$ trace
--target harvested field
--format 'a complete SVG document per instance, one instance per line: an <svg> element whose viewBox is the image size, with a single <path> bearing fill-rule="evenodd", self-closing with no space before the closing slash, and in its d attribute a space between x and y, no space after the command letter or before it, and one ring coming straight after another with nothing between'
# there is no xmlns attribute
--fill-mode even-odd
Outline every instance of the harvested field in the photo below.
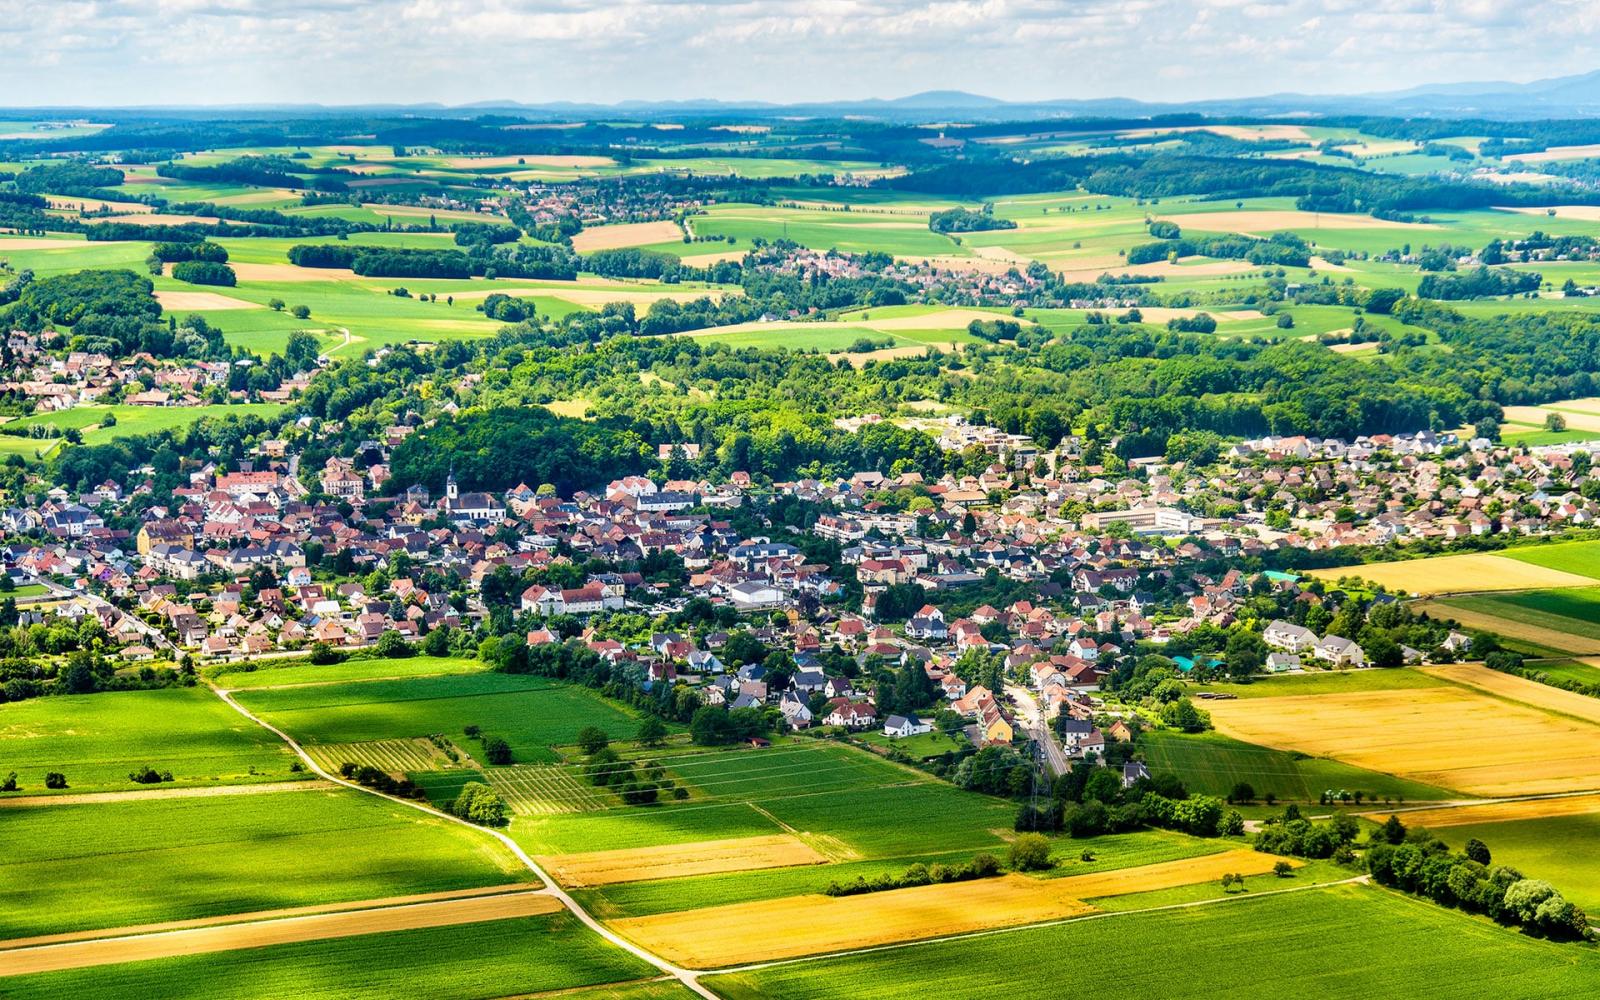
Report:
<svg viewBox="0 0 1600 1000"><path fill-rule="evenodd" d="M573 768L556 765L516 765L491 768L485 772L490 784L517 815L547 815L586 812L613 805L613 799L581 779Z"/></svg>
<svg viewBox="0 0 1600 1000"><path fill-rule="evenodd" d="M1170 278L1201 277L1245 273L1259 270L1258 266L1245 261L1227 260L1207 260L1203 262L1187 264L1160 261L1128 266L1117 266L1069 268L1063 271L1063 280L1092 282L1100 275L1106 273L1166 277Z"/></svg>
<svg viewBox="0 0 1600 1000"><path fill-rule="evenodd" d="M85 241L59 238L10 237L0 238L0 253L35 250L82 249L89 245ZM129 241L105 241L94 244L96 246L110 246L122 244Z"/></svg>
<svg viewBox="0 0 1600 1000"><path fill-rule="evenodd" d="M86 218L82 220L87 224L93 224L119 222L141 225L180 225L192 223L207 225L216 225L220 220L214 217L146 212L132 214Z"/></svg>
<svg viewBox="0 0 1600 1000"><path fill-rule="evenodd" d="M1373 229L1405 229L1434 230L1442 227L1429 224L1394 222L1367 215L1310 212L1294 210L1236 210L1228 211L1160 216L1163 220L1177 223L1185 230L1255 234L1294 229L1321 229L1344 230Z"/></svg>
<svg viewBox="0 0 1600 1000"><path fill-rule="evenodd" d="M973 321L989 321L1010 319L1006 314L978 309L950 308L931 312L880 319L853 321L852 325L865 325L877 330L889 331L900 330L921 330L964 329Z"/></svg>
<svg viewBox="0 0 1600 1000"><path fill-rule="evenodd" d="M351 269L319 268L304 268L289 264L251 263L229 263L240 281L279 282L309 282L353 279L357 277Z"/></svg>
<svg viewBox="0 0 1600 1000"><path fill-rule="evenodd" d="M1426 673L1454 683L1461 684L1507 700L1600 725L1600 699L1554 687L1521 677L1497 671L1475 663L1460 663L1423 668Z"/></svg>
<svg viewBox="0 0 1600 1000"><path fill-rule="evenodd" d="M607 167L616 165L611 157L587 155L547 155L525 154L524 155L474 156L456 157L446 161L445 165L453 169L469 169L519 166L565 168L569 169Z"/></svg>
<svg viewBox="0 0 1600 1000"><path fill-rule="evenodd" d="M581 254L597 250L622 248L677 241L683 239L684 233L679 224L667 219L653 222L631 223L583 229L572 238L573 249Z"/></svg>
<svg viewBox="0 0 1600 1000"><path fill-rule="evenodd" d="M574 288L541 289L542 294L585 307L600 307L615 302L625 302L640 306L647 306L659 301L669 300L682 303L704 298L720 299L727 296L739 294L739 289L701 289L681 291L638 291Z"/></svg>
<svg viewBox="0 0 1600 1000"><path fill-rule="evenodd" d="M1545 421L1550 414L1557 413L1565 419L1567 428L1573 430L1600 432L1600 413L1581 412L1566 408L1566 404L1556 404L1552 406L1504 406L1505 418L1508 422L1543 426Z"/></svg>
<svg viewBox="0 0 1600 1000"><path fill-rule="evenodd" d="M1435 828L1592 814L1600 813L1600 794L1536 799L1404 811L1398 814L1408 826L1422 826L1430 829ZM1364 812L1363 817L1382 823L1391 811Z"/></svg>
<svg viewBox="0 0 1600 1000"><path fill-rule="evenodd" d="M726 261L739 261L744 257L746 251L733 250L687 255L679 258L684 265L695 267L705 267Z"/></svg>
<svg viewBox="0 0 1600 1000"><path fill-rule="evenodd" d="M1173 319L1190 319L1204 312L1220 323L1239 320L1252 320L1262 318L1263 314L1256 310L1237 310L1226 312L1209 309L1158 307L1138 307L1143 323L1164 324Z"/></svg>
<svg viewBox="0 0 1600 1000"><path fill-rule="evenodd" d="M422 771L453 768L466 765L452 761L426 738L396 739L337 744L308 744L303 749L325 770L337 772L342 764L347 762L374 767L392 774L402 774L409 771Z"/></svg>
<svg viewBox="0 0 1600 1000"><path fill-rule="evenodd" d="M795 836L785 834L687 843L645 848L601 851L540 858L540 862L565 885L587 887L630 882L786 867L825 864L829 859Z"/></svg>
<svg viewBox="0 0 1600 1000"><path fill-rule="evenodd" d="M1386 563L1378 563L1313 570L1308 574L1329 581L1352 575L1392 590L1428 596L1443 594L1586 586L1594 584L1592 579L1565 572L1532 565L1499 555L1480 553L1468 553Z"/></svg>
<svg viewBox="0 0 1600 1000"><path fill-rule="evenodd" d="M1455 619L1465 628L1491 631L1507 639L1527 641L1549 649L1567 653L1588 654L1600 652L1600 642L1567 632L1460 606L1450 602L1422 601L1411 605L1414 611L1427 613L1435 619Z"/></svg>
<svg viewBox="0 0 1600 1000"><path fill-rule="evenodd" d="M1506 701L1459 686L1397 691L1380 691L1207 702L1218 732L1248 742L1325 757L1447 788L1489 797L1600 789L1600 726Z"/></svg>
<svg viewBox="0 0 1600 1000"><path fill-rule="evenodd" d="M76 198L68 196L46 195L46 199L51 208L72 210L97 211L104 209L115 212L127 214L150 214L153 210L150 206L141 202L115 201L96 198Z"/></svg>
<svg viewBox="0 0 1600 1000"><path fill-rule="evenodd" d="M165 310L172 311L176 310L201 311L251 309L264 308L259 304L217 293L207 292L191 292L158 290L153 295Z"/></svg>
<svg viewBox="0 0 1600 1000"><path fill-rule="evenodd" d="M941 884L843 897L807 895L625 919L613 923L615 929L666 958L694 968L712 968L872 946L1073 917L1094 911L1080 896L1140 892L1208 881L1226 872L1260 874L1269 871L1280 858L1258 852L1241 850L1093 875L1044 881L1017 874L969 882Z"/></svg>
<svg viewBox="0 0 1600 1000"><path fill-rule="evenodd" d="M1495 210L1542 217L1546 217L1549 211L1553 208L1556 217L1591 222L1600 221L1600 205L1565 205L1545 207L1523 207L1497 206Z"/></svg>
<svg viewBox="0 0 1600 1000"><path fill-rule="evenodd" d="M1006 273L1015 266L1014 262L977 257L941 256L923 256L909 255L895 257L898 261L929 265L936 268L959 272L966 272L1001 275ZM1100 272L1096 271L1096 278Z"/></svg>
<svg viewBox="0 0 1600 1000"><path fill-rule="evenodd" d="M1586 144L1588 145L1552 146L1544 150L1521 153L1508 152L1502 156L1502 160L1509 162L1514 160L1526 163L1537 163L1576 159L1583 159L1600 156L1600 144ZM1539 212L1543 212L1542 207Z"/></svg>
<svg viewBox="0 0 1600 1000"><path fill-rule="evenodd" d="M562 909L560 902L542 890L469 898L188 929L160 933L5 950L0 977L215 952L398 931L447 926L545 914Z"/></svg>

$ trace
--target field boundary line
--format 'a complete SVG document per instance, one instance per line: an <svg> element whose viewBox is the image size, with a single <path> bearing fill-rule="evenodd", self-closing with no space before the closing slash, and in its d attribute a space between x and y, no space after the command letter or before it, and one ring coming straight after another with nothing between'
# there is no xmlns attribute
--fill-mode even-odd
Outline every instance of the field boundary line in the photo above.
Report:
<svg viewBox="0 0 1600 1000"><path fill-rule="evenodd" d="M674 964L623 937L605 926L580 905L515 841L503 832L478 825L417 802L388 795L327 773L309 756L301 745L285 732L251 712L232 698L229 693L213 688L218 697L244 717L279 737L316 773L328 780L357 791L383 799L491 836L499 841L524 865L544 882L545 890L587 927L610 943L661 970L707 1000L722 1000L713 991L699 983L697 973Z"/></svg>
<svg viewBox="0 0 1600 1000"><path fill-rule="evenodd" d="M1055 920L997 928L874 946L722 968L701 972L702 976L717 976L737 974L804 963L869 954L948 942L972 939L1053 927L1069 924L1141 914L1188 909L1220 904L1245 902L1293 893L1321 890L1343 885L1370 883L1370 875L1364 874L1336 881L1279 889L1239 896L1228 896L1128 910L1101 911Z"/></svg>
<svg viewBox="0 0 1600 1000"><path fill-rule="evenodd" d="M197 798L265 794L304 791L329 790L333 786L316 778L273 782L191 786L165 789L132 789L125 791L70 793L58 796L34 795L0 798L0 808L24 808L56 806L88 805L159 799Z"/></svg>
<svg viewBox="0 0 1600 1000"><path fill-rule="evenodd" d="M63 943L143 936L178 931L236 924L261 923L281 919L383 909L436 902L522 893L543 893L544 889L531 883L508 883L502 885L362 900L257 911L147 924L69 932L0 941L0 956L9 951Z"/></svg>

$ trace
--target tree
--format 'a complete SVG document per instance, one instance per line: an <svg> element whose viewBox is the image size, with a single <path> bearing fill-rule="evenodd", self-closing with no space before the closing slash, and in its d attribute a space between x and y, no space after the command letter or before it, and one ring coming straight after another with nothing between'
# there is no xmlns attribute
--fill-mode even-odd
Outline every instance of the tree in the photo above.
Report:
<svg viewBox="0 0 1600 1000"><path fill-rule="evenodd" d="M667 728L662 720L657 716L652 715L646 717L640 726L638 733L638 741L646 747L657 748L663 744L667 734Z"/></svg>
<svg viewBox="0 0 1600 1000"><path fill-rule="evenodd" d="M1256 798L1256 793L1252 785L1247 782L1241 781L1234 784L1228 798L1229 803L1246 804L1250 803Z"/></svg>
<svg viewBox="0 0 1600 1000"><path fill-rule="evenodd" d="M1379 833L1383 841L1392 845L1398 845L1405 842L1407 829L1398 816L1391 814L1380 829Z"/></svg>
<svg viewBox="0 0 1600 1000"><path fill-rule="evenodd" d="M46 789L59 790L68 788L66 777L60 772L51 771L46 773L44 781Z"/></svg>
<svg viewBox="0 0 1600 1000"><path fill-rule="evenodd" d="M6 777L3 782L0 782L0 791L7 792L14 792L18 790L17 772L11 771Z"/></svg>
<svg viewBox="0 0 1600 1000"><path fill-rule="evenodd" d="M442 657L449 653L450 646L449 631L448 627L441 626L428 634L422 643L422 650L426 655L434 657Z"/></svg>
<svg viewBox="0 0 1600 1000"><path fill-rule="evenodd" d="M481 825L492 826L504 825L507 821L508 811L504 800L488 785L481 782L467 782L449 809L456 816Z"/></svg>
<svg viewBox="0 0 1600 1000"><path fill-rule="evenodd" d="M1547 431L1556 432L1561 432L1567 430L1567 422L1565 416L1556 412L1549 412L1545 419L1545 427Z"/></svg>
<svg viewBox="0 0 1600 1000"><path fill-rule="evenodd" d="M309 318L311 314L310 308L302 304L297 304L290 309L290 312L293 317L300 320L304 320Z"/></svg>
<svg viewBox="0 0 1600 1000"><path fill-rule="evenodd" d="M1491 852L1484 842L1476 838L1469 838L1463 848L1463 854L1471 860L1486 866L1491 863Z"/></svg>
<svg viewBox="0 0 1600 1000"><path fill-rule="evenodd" d="M490 735L482 738L482 746L485 759L488 763L496 765L504 765L512 763L513 757L510 745L501 737Z"/></svg>
<svg viewBox="0 0 1600 1000"><path fill-rule="evenodd" d="M1280 860L1275 863L1273 867L1273 872L1277 877L1282 878L1292 877L1293 871L1293 865L1286 860Z"/></svg>
<svg viewBox="0 0 1600 1000"><path fill-rule="evenodd" d="M1252 677L1264 668L1269 653L1262 636L1252 631L1238 630L1231 633L1225 646L1225 668L1233 679L1244 680Z"/></svg>
<svg viewBox="0 0 1600 1000"><path fill-rule="evenodd" d="M381 657L390 658L402 658L412 656L413 650L410 645L398 631L392 630L386 630L380 636L375 648L376 653Z"/></svg>
<svg viewBox="0 0 1600 1000"><path fill-rule="evenodd" d="M584 753L591 756L607 748L610 742L608 734L597 726L586 726L579 730L576 739L577 744Z"/></svg>
<svg viewBox="0 0 1600 1000"><path fill-rule="evenodd" d="M1046 870L1053 866L1050 857L1050 843L1043 835L1036 833L1022 833L1012 843L1010 849L1010 864L1013 869L1019 871L1031 871Z"/></svg>

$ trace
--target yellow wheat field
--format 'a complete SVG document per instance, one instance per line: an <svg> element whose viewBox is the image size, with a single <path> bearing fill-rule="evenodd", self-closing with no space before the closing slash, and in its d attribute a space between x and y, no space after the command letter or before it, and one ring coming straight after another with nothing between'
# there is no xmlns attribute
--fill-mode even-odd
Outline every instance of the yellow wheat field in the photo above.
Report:
<svg viewBox="0 0 1600 1000"><path fill-rule="evenodd" d="M1218 730L1231 737L1280 749L1305 752L1451 789L1489 797L1600 789L1600 726L1499 699L1454 685L1431 688L1208 702L1207 707Z"/></svg>
<svg viewBox="0 0 1600 1000"><path fill-rule="evenodd" d="M628 882L827 863L829 859L798 838L788 835L771 836L698 842L646 848L599 851L546 857L539 860L564 885L578 887L596 886Z"/></svg>
<svg viewBox="0 0 1600 1000"><path fill-rule="evenodd" d="M1483 553L1466 553L1387 563L1378 563L1313 570L1308 574L1332 582L1343 576L1354 576L1392 590L1428 596L1439 594L1591 586L1595 581L1578 575L1525 563L1502 556Z"/></svg>
<svg viewBox="0 0 1600 1000"><path fill-rule="evenodd" d="M1407 825L1435 828L1592 814L1600 812L1600 794L1489 803L1454 807L1405 811L1398 814ZM1391 813L1385 810L1361 814L1376 822L1382 822Z"/></svg>
<svg viewBox="0 0 1600 1000"><path fill-rule="evenodd" d="M1600 699L1557 688L1521 677L1493 670L1479 664L1463 663L1425 668L1425 672L1451 682L1465 685L1505 699L1600 725Z"/></svg>
<svg viewBox="0 0 1600 1000"><path fill-rule="evenodd" d="M1095 910L1081 897L1118 895L1210 881L1231 872L1249 875L1267 873L1280 858L1254 851L1236 850L1207 856L1090 875L1044 880L1015 874L969 882L933 885L843 897L805 895L618 920L611 925L621 933L668 959L693 968L712 968L952 935L991 928L1043 922L1081 915Z"/></svg>

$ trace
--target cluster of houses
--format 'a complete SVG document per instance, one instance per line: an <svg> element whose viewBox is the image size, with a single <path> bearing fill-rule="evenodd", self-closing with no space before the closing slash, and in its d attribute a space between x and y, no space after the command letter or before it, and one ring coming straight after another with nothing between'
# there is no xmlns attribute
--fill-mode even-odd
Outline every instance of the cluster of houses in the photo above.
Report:
<svg viewBox="0 0 1600 1000"><path fill-rule="evenodd" d="M186 359L158 359L145 352L121 360L99 352L60 352L52 349L58 333L34 334L11 330L6 346L12 366L0 375L0 392L31 402L35 413L59 412L79 406L115 403L136 406L191 406L211 402L254 399L264 402L287 402L310 382L304 374L281 382L277 387L252 393L228 389L234 365L249 361L201 361Z"/></svg>

